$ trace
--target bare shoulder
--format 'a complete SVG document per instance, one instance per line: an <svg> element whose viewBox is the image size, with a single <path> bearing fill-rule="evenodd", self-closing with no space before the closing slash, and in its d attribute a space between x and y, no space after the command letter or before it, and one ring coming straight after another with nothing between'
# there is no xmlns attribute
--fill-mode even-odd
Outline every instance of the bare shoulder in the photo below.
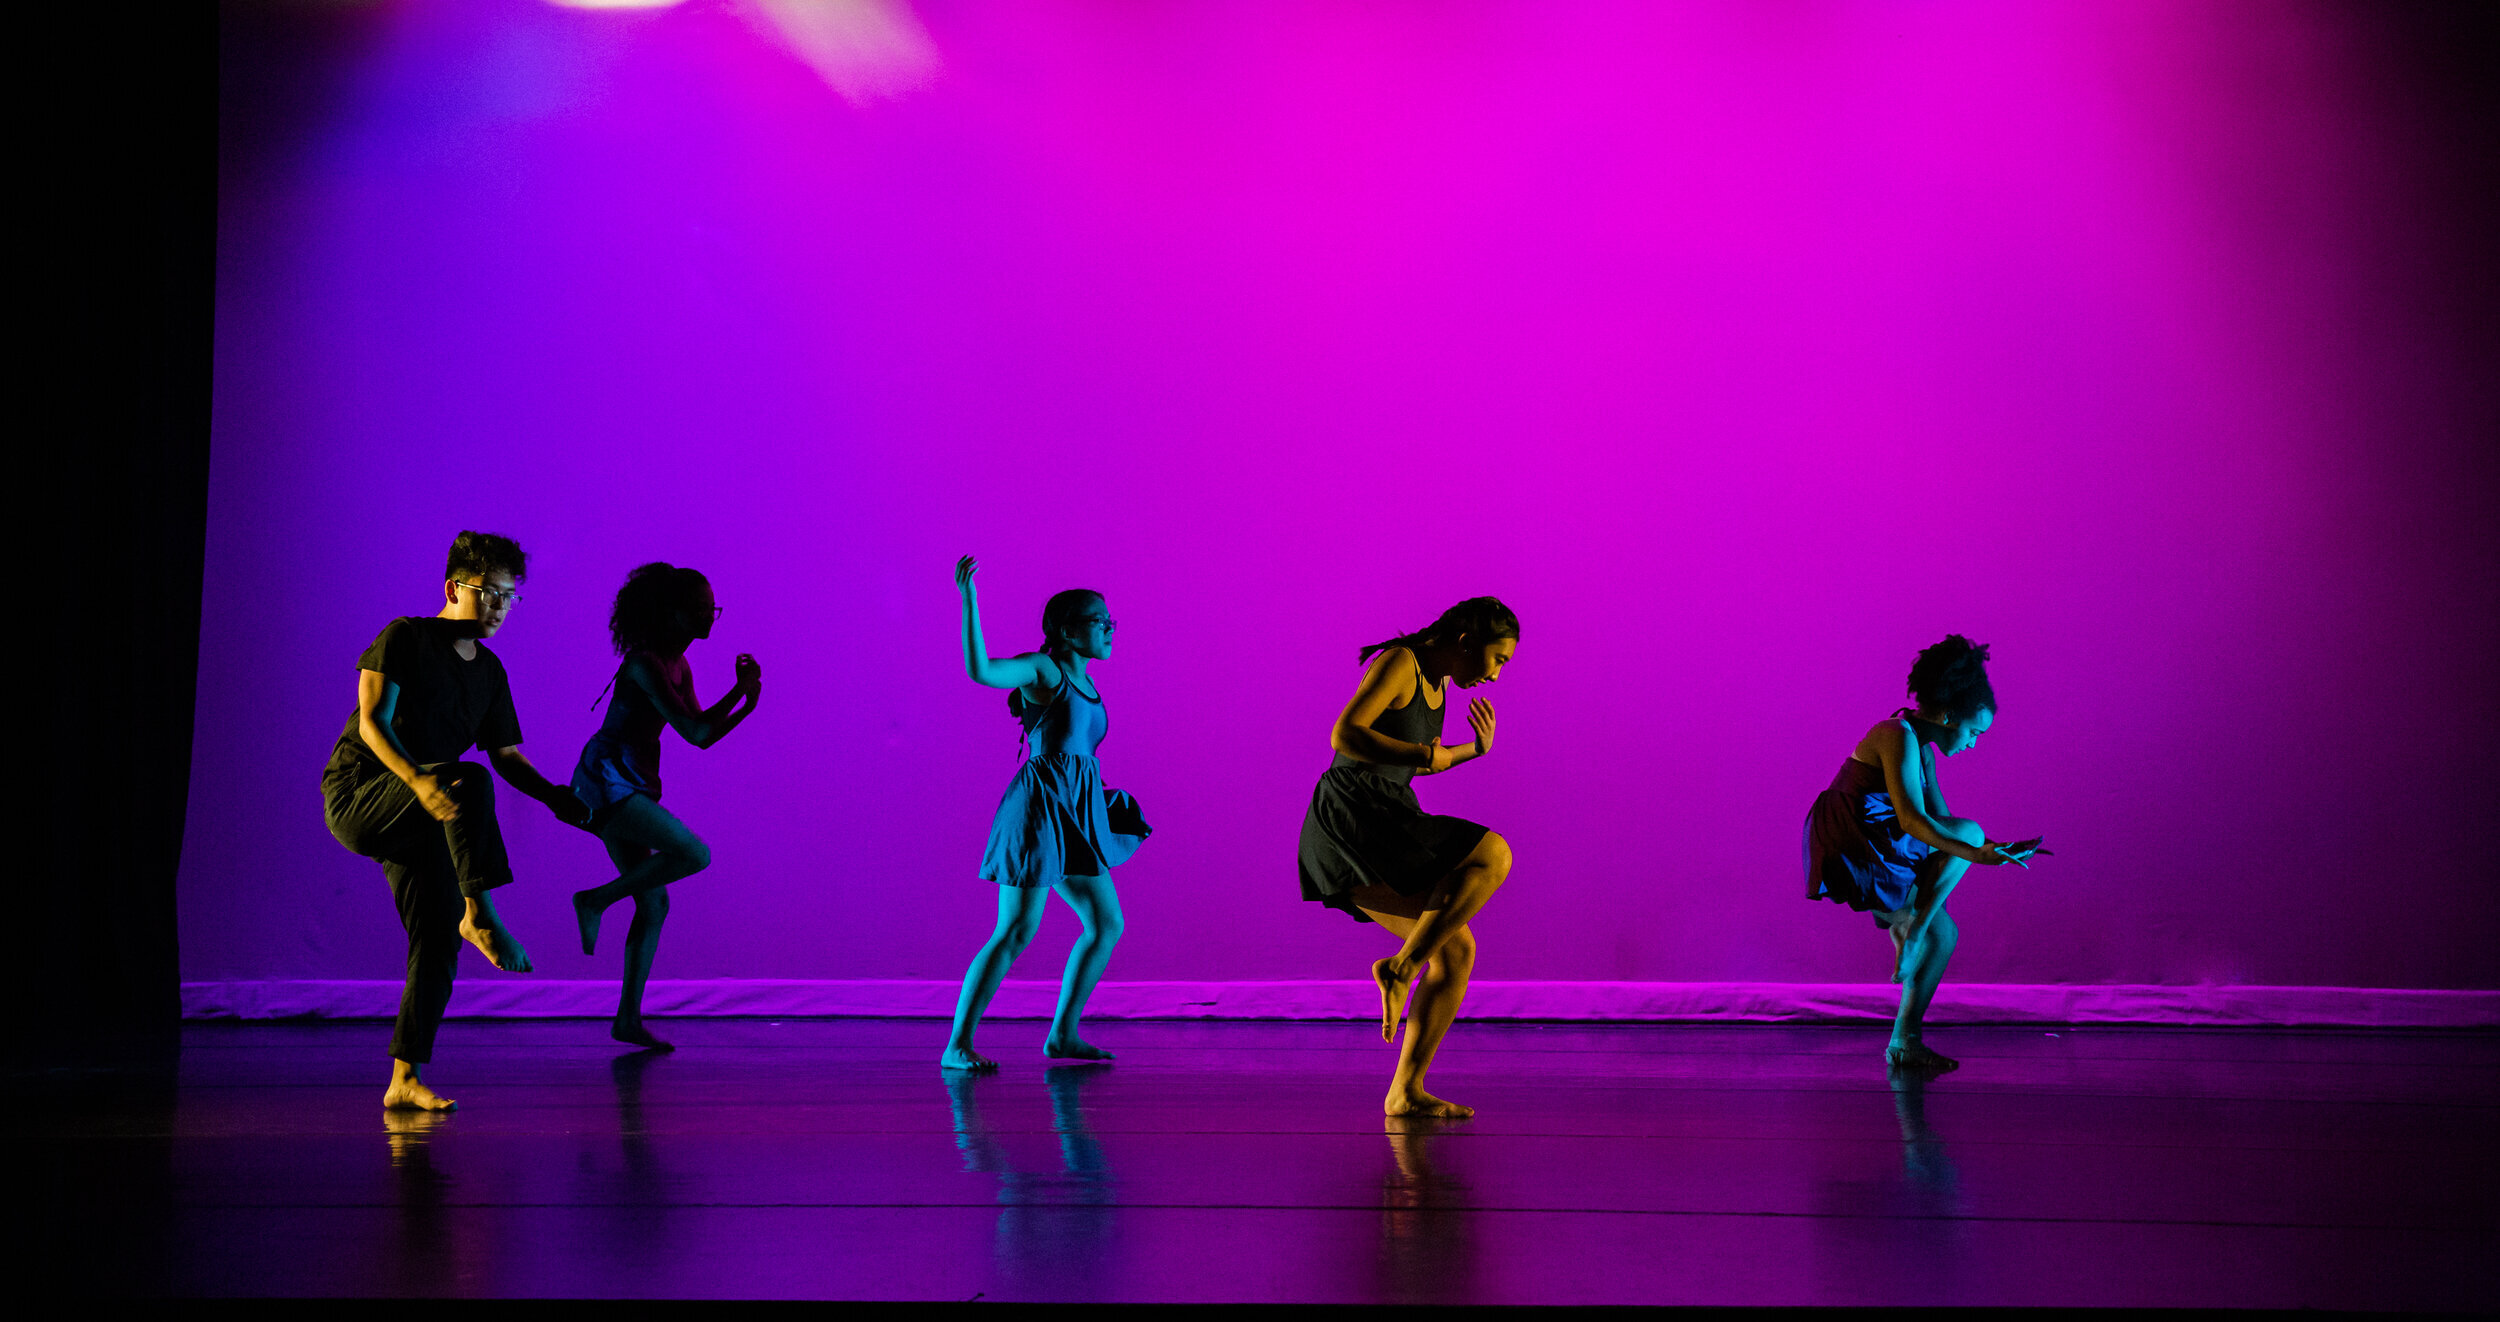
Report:
<svg viewBox="0 0 2500 1322"><path fill-rule="evenodd" d="M1905 721L1897 717L1888 717L1875 723L1857 745L1855 753L1859 760L1886 763L1898 762L1903 758L1905 749L1910 746L1912 737Z"/></svg>
<svg viewBox="0 0 2500 1322"><path fill-rule="evenodd" d="M1401 705L1413 696L1420 668L1411 649L1401 646L1386 649L1374 657L1367 668L1362 684L1363 691L1386 694L1394 705Z"/></svg>

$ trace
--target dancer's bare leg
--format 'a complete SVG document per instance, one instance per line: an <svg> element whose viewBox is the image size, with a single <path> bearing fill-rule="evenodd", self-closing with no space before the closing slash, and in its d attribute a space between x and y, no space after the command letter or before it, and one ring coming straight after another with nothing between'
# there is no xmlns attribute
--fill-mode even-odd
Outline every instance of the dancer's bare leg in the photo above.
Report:
<svg viewBox="0 0 2500 1322"><path fill-rule="evenodd" d="M1944 904L1967 872L1968 862L1939 853L1931 856L1929 866L1921 871L1905 921L1897 917L1892 929L1899 947L1901 1000L1885 1055L1888 1066L1943 1072L1956 1068L1960 1062L1929 1049L1923 1042L1923 1020L1958 942L1958 930ZM1983 844L1986 838L1978 824L1963 818L1940 819L1936 825L1964 843Z"/></svg>
<svg viewBox="0 0 2500 1322"><path fill-rule="evenodd" d="M1064 972L1061 990L1044 1048L1047 1058L1110 1061L1115 1055L1085 1041L1079 1033L1077 1023L1125 927L1118 896L1108 875L1064 877L1054 889L1078 916L1084 930L1071 950Z"/></svg>
<svg viewBox="0 0 2500 1322"><path fill-rule="evenodd" d="M1447 934L1415 985L1397 1065L1383 1107L1388 1116L1472 1117L1473 1109L1432 1095L1424 1086L1425 1077L1464 1000L1475 960L1476 944L1470 930L1462 926ZM1409 936L1421 920L1383 913L1375 917L1394 932Z"/></svg>
<svg viewBox="0 0 2500 1322"><path fill-rule="evenodd" d="M491 891L465 897L465 912L458 926L459 935L482 952L494 967L508 972L531 972L533 966L527 951L505 925L492 900Z"/></svg>
<svg viewBox="0 0 2500 1322"><path fill-rule="evenodd" d="M386 1109L433 1111L451 1111L457 1108L458 1102L435 1094L419 1077L421 1066L394 1058L391 1082L386 1090L384 1105Z"/></svg>
<svg viewBox="0 0 2500 1322"><path fill-rule="evenodd" d="M967 968L946 1047L941 1054L942 1068L995 1070L998 1063L973 1049L973 1034L1009 968L1037 933L1048 890L999 885L998 918L993 932Z"/></svg>
<svg viewBox="0 0 2500 1322"><path fill-rule="evenodd" d="M1514 858L1505 839L1488 831L1467 857L1435 891L1420 901L1400 896L1384 887L1369 887L1355 893L1354 902L1377 919L1384 913L1413 916L1412 925L1394 929L1406 938L1397 953L1372 965L1372 977L1381 994L1383 1041L1395 1041L1409 986L1453 933L1462 930L1506 880Z"/></svg>
<svg viewBox="0 0 2500 1322"><path fill-rule="evenodd" d="M629 932L619 1007L611 1028L614 1039L650 1050L671 1051L674 1045L650 1032L642 1017L642 1000L670 903L668 887L658 886L634 895L635 913Z"/></svg>

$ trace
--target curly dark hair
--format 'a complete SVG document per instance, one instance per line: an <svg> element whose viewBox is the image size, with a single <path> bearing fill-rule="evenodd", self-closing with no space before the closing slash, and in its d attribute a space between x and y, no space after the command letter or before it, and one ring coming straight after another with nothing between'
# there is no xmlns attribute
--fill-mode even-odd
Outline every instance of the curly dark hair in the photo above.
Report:
<svg viewBox="0 0 2500 1322"><path fill-rule="evenodd" d="M1411 649L1432 641L1452 642L1463 633L1480 643L1519 638L1519 622L1514 612L1495 597L1483 596L1464 600L1447 609L1430 624L1421 629L1360 648L1357 661L1367 663L1375 653L1402 646Z"/></svg>
<svg viewBox="0 0 2500 1322"><path fill-rule="evenodd" d="M633 568L616 593L609 623L613 649L620 657L634 650L681 652L696 632L692 615L700 608L699 591L709 587L708 579L698 571L664 562L651 562Z"/></svg>
<svg viewBox="0 0 2500 1322"><path fill-rule="evenodd" d="M1995 710L1998 702L1986 672L1989 648L1956 633L1921 651L1908 675L1907 689L1922 711L1941 713L1955 721L1970 719L1983 710Z"/></svg>
<svg viewBox="0 0 2500 1322"><path fill-rule="evenodd" d="M498 534L464 530L458 534L448 553L445 577L447 581L460 579L472 574L482 576L499 571L510 574L516 583L527 577L527 554L514 539Z"/></svg>

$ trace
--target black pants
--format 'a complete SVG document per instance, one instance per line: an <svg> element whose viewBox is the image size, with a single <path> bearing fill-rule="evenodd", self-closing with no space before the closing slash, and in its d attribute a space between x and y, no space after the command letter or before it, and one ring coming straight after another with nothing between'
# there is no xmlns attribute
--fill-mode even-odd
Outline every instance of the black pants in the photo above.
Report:
<svg viewBox="0 0 2500 1322"><path fill-rule="evenodd" d="M360 781L325 780L326 821L333 835L351 851L380 861L409 940L406 980L391 1045L392 1057L414 1064L429 1063L437 1030L450 998L462 939L457 928L466 911L465 899L513 880L494 807L492 781L487 767L458 761L426 768L442 780L462 811L451 823L434 820L403 781L383 771Z"/></svg>

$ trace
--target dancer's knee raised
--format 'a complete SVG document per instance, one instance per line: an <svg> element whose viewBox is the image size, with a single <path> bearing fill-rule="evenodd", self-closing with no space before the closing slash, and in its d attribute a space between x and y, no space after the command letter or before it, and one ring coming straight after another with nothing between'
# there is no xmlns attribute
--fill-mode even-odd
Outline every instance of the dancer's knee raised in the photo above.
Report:
<svg viewBox="0 0 2500 1322"><path fill-rule="evenodd" d="M707 869L712 864L712 851L706 842L689 832L668 845L668 852L673 856L682 875L689 876Z"/></svg>
<svg viewBox="0 0 2500 1322"><path fill-rule="evenodd" d="M466 760L436 766L432 774L453 800L464 808L475 806L491 807L493 800L493 777L486 767Z"/></svg>
<svg viewBox="0 0 2500 1322"><path fill-rule="evenodd" d="M1985 845L1984 829L1973 820L1955 817L1934 818L1934 824L1941 832L1962 843L1976 847Z"/></svg>
<svg viewBox="0 0 2500 1322"><path fill-rule="evenodd" d="M1506 839L1497 833L1487 831L1471 856L1473 862L1485 868L1497 883L1505 879L1512 866L1513 853Z"/></svg>

